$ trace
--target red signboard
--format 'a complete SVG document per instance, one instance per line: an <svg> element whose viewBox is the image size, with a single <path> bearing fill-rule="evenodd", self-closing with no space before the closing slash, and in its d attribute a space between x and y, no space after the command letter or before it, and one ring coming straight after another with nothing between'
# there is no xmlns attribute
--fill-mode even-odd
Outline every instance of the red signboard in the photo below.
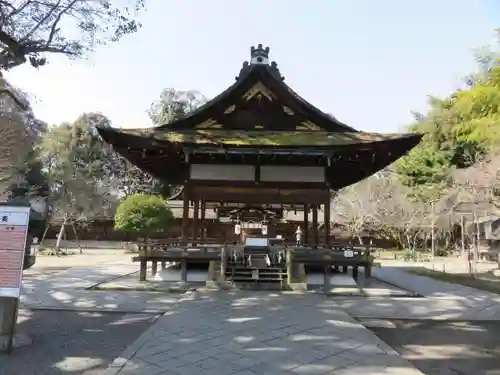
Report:
<svg viewBox="0 0 500 375"><path fill-rule="evenodd" d="M30 207L0 206L0 297L12 297L19 298L21 290L21 286L24 257L28 226Z"/></svg>

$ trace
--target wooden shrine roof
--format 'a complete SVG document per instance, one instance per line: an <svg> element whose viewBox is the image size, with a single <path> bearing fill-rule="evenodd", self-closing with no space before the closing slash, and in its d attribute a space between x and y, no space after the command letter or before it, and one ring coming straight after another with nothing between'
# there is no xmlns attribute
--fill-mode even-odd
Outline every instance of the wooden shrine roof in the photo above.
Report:
<svg viewBox="0 0 500 375"><path fill-rule="evenodd" d="M216 97L186 117L172 123L153 128L131 129L119 129L101 126L98 131L104 140L113 146L115 150L140 168L173 184L182 184L185 180L186 152L193 148L197 157L206 157L209 162L223 156L227 162L237 163L248 157L243 153L258 154L259 162L292 165L311 163L328 165L327 177L332 188L337 189L356 182L382 169L402 156L418 144L422 136L418 134L385 134L361 132L343 123L304 100L285 83L276 63L269 60L269 48L251 47L251 61L244 63L235 83ZM291 157L285 153L296 155Z"/></svg>
<svg viewBox="0 0 500 375"><path fill-rule="evenodd" d="M280 131L258 130L247 131L239 130L208 129L198 130L183 130L173 131L163 128L147 128L145 129L122 129L118 132L110 129L101 130L102 137L111 143L138 145L143 142L139 140L145 140L155 146L166 146L171 143L188 145L241 146L254 146L263 147L267 146L300 147L313 147L338 146L399 140L412 143L420 140L421 136L417 134L388 134L357 132L297 131Z"/></svg>

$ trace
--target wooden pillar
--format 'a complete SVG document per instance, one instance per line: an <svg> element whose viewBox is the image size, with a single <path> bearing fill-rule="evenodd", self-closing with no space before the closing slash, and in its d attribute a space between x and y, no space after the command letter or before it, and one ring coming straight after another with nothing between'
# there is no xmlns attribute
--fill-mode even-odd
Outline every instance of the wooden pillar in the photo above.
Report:
<svg viewBox="0 0 500 375"><path fill-rule="evenodd" d="M188 186L185 186L183 192L183 210L182 223L181 230L182 244L186 244L188 236L189 211L189 190Z"/></svg>
<svg viewBox="0 0 500 375"><path fill-rule="evenodd" d="M324 266L324 292L326 293L330 293L331 289L331 285L330 281L331 277L331 266L329 262L328 264Z"/></svg>
<svg viewBox="0 0 500 375"><path fill-rule="evenodd" d="M293 253L291 248L287 248L286 251L286 258L287 278L287 284L289 285L293 283Z"/></svg>
<svg viewBox="0 0 500 375"><path fill-rule="evenodd" d="M14 337L16 333L17 320L18 316L19 302L20 300L16 298L2 297L0 300L0 352L5 351L7 355L12 355Z"/></svg>
<svg viewBox="0 0 500 375"><path fill-rule="evenodd" d="M306 204L304 204L304 244L309 244L309 206L306 202Z"/></svg>
<svg viewBox="0 0 500 375"><path fill-rule="evenodd" d="M180 262L181 266L181 281L183 282L187 282L187 261L185 258L183 260L182 258Z"/></svg>
<svg viewBox="0 0 500 375"><path fill-rule="evenodd" d="M324 219L325 239L325 245L329 246L330 240L330 212L331 208L330 203L330 191L328 190L327 198L326 198L324 206Z"/></svg>
<svg viewBox="0 0 500 375"><path fill-rule="evenodd" d="M313 240L313 244L316 245L318 244L318 209L317 205L314 205L312 209L312 220Z"/></svg>
<svg viewBox="0 0 500 375"><path fill-rule="evenodd" d="M200 206L200 201L197 199L195 199L194 204L193 212L192 231L192 238L195 243L198 238L198 222Z"/></svg>
<svg viewBox="0 0 500 375"><path fill-rule="evenodd" d="M157 275L158 269L158 262L157 260L153 260L152 263L152 275L153 277Z"/></svg>
<svg viewBox="0 0 500 375"><path fill-rule="evenodd" d="M464 256L465 252L465 219L463 214L461 214L461 255Z"/></svg>
<svg viewBox="0 0 500 375"><path fill-rule="evenodd" d="M144 259L143 258L140 262L140 281L146 281L147 265L147 261Z"/></svg>
<svg viewBox="0 0 500 375"><path fill-rule="evenodd" d="M201 211L200 230L200 239L203 241L205 239L206 225L205 219L206 213L206 203L207 202L203 201L201 203Z"/></svg>
<svg viewBox="0 0 500 375"><path fill-rule="evenodd" d="M226 280L227 259L227 248L222 246L220 256L221 257L220 262L220 281L223 282Z"/></svg>

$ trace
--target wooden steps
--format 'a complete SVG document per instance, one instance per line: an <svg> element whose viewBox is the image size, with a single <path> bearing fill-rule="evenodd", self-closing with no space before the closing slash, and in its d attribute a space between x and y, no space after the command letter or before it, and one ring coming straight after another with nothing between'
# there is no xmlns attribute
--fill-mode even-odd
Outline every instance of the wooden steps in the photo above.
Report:
<svg viewBox="0 0 500 375"><path fill-rule="evenodd" d="M267 255L263 253L252 252L251 257L251 264L246 265L240 262L235 262L229 261L226 270L226 279L238 283L283 283L287 278L287 274L285 266L271 264L269 267L267 264Z"/></svg>

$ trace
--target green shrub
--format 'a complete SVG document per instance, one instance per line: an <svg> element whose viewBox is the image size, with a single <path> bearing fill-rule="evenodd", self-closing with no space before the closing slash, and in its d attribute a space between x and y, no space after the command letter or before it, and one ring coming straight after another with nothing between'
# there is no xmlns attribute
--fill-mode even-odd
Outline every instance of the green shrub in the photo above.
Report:
<svg viewBox="0 0 500 375"><path fill-rule="evenodd" d="M114 226L116 230L127 232L139 233L147 236L148 234L163 230L173 221L173 215L171 210L165 201L158 196L143 194L137 194L126 197L116 209Z"/></svg>

